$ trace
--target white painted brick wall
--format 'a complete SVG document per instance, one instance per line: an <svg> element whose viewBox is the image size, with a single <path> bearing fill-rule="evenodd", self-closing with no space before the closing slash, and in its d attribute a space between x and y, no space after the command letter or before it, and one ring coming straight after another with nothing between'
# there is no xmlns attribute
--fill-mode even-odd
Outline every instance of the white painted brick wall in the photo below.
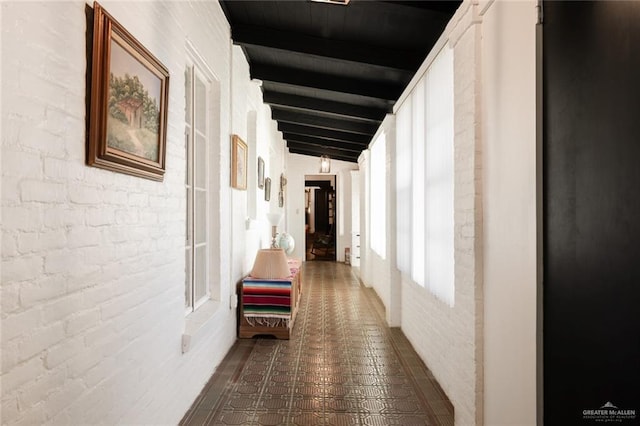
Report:
<svg viewBox="0 0 640 426"><path fill-rule="evenodd" d="M455 305L451 308L437 299L427 290L419 286L406 277L402 278L402 329L416 350L436 377L454 406L456 425L469 425L482 424L482 284L480 267L481 263L481 225L480 146L477 128L480 113L477 107L478 79L478 51L479 35L475 7L465 1L447 28L451 45L454 49L454 239L455 273Z"/></svg>
<svg viewBox="0 0 640 426"><path fill-rule="evenodd" d="M2 2L0 17L2 68L2 203L1 338L2 424L177 424L235 339L235 313L227 304L243 271L241 267L253 255L231 246L231 216L246 217L246 195L229 190L231 115L234 133L244 132L247 98L248 68L243 56L236 56L231 70L230 30L218 2L125 2L104 0L101 4L170 69L170 82L166 175L163 183L159 183L85 166L85 7L92 2ZM184 73L187 40L196 48L215 74L221 104L216 107L219 134L213 135L214 237L211 256L218 261L213 266L214 297L221 302L207 328L188 353L181 354L181 338L185 328L184 307ZM275 131L261 143L282 145ZM268 109L262 109L262 120L270 121ZM230 86L233 71L235 93ZM235 225L240 235L246 231Z"/></svg>
<svg viewBox="0 0 640 426"><path fill-rule="evenodd" d="M484 111L480 110L481 100L495 109L496 86L502 88L507 77L503 74L496 74L492 92L483 92L480 65L485 61L496 61L490 66L507 68L522 90L532 90L533 78L523 81L525 73L514 71L509 63L499 59L504 53L496 49L492 58L480 48L484 23L477 14L479 7L465 1L446 30L454 47L455 115L455 184L454 211L455 283L455 306L450 309L404 276L402 291L402 329L438 380L455 407L455 424L462 425L500 424L535 424L535 342L535 304L535 238L529 238L530 257L524 250L509 258L491 258L494 268L492 278L494 300L488 311L489 300L485 301L484 262L485 244L506 244L503 238L495 232L502 225L494 223L494 233L487 240L484 235L483 198L487 197L483 173L483 144L500 143L493 140L482 140L480 130ZM493 24L498 26L507 22L515 27L528 24L527 34L533 34L535 8L533 2L521 3L520 14L514 14L513 3L495 2L488 5L497 14ZM519 155L520 169L507 177L518 197L530 196L531 204L535 203L535 179L526 173L536 155ZM532 138L535 121L534 102L524 106L514 103L504 108L520 108L531 113L517 116L518 124L510 123L503 127L517 126L519 133L531 129L519 139L519 150L534 152L535 143L525 143ZM510 342L492 341L492 376L485 377L486 336L490 333L504 337L507 333L499 333L505 321L509 321ZM525 263L517 278L530 284L526 289L514 290L512 279L500 276L505 260ZM499 212L529 229L535 222L534 211L518 216L508 209ZM506 357L500 353L511 345L530 348L528 352ZM494 38L487 42L502 43L503 27L492 28ZM489 200L504 198L504 185L499 185L501 192L496 194L495 182ZM533 43L514 49L527 55L533 55ZM495 293L514 293L507 303L497 298ZM491 412L485 412L486 390L491 393ZM492 314L492 329L485 322L485 309ZM503 173L509 168L502 162L492 167ZM517 312L513 310L516 300L524 308ZM523 35L521 30L515 37L506 36L510 42ZM510 237L524 244L527 238ZM513 147L512 139L501 142ZM497 125L503 117L494 117ZM533 67L528 67L527 72L533 73ZM501 36L495 39L496 30Z"/></svg>

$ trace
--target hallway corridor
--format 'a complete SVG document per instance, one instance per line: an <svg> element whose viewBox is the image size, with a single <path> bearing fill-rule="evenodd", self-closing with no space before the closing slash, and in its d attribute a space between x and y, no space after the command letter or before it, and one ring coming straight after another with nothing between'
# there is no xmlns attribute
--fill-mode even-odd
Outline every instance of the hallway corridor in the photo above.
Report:
<svg viewBox="0 0 640 426"><path fill-rule="evenodd" d="M182 425L453 425L453 408L429 370L424 365L400 330L385 326L383 306L373 291L362 286L350 267L334 262L306 262L303 267L303 288L300 307L290 341L258 338L238 340L183 419Z"/></svg>

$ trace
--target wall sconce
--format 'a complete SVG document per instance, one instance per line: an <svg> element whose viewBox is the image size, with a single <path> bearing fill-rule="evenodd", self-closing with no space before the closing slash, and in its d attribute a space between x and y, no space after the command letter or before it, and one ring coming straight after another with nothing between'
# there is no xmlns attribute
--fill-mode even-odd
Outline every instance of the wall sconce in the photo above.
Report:
<svg viewBox="0 0 640 426"><path fill-rule="evenodd" d="M320 173L330 173L330 160L329 156L325 155L324 155L320 157Z"/></svg>

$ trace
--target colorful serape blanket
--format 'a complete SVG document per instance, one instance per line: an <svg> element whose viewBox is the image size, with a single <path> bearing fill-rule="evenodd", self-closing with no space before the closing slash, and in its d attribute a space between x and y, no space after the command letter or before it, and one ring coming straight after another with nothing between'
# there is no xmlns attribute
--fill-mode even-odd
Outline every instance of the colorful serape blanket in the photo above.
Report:
<svg viewBox="0 0 640 426"><path fill-rule="evenodd" d="M242 292L243 310L244 316L250 324L270 326L288 325L291 313L291 291L292 279L261 279L248 277L243 280Z"/></svg>

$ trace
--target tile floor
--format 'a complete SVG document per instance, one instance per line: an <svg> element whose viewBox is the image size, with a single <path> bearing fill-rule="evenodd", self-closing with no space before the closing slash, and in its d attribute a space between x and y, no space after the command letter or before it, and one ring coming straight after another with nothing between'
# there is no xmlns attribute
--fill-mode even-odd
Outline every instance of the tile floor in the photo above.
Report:
<svg viewBox="0 0 640 426"><path fill-rule="evenodd" d="M350 267L334 262L306 262L303 268L303 288L300 307L290 341L265 338L239 339L183 419L182 425L453 425L453 408L431 373L424 365L400 330L385 326L383 306L373 291L362 286Z"/></svg>

